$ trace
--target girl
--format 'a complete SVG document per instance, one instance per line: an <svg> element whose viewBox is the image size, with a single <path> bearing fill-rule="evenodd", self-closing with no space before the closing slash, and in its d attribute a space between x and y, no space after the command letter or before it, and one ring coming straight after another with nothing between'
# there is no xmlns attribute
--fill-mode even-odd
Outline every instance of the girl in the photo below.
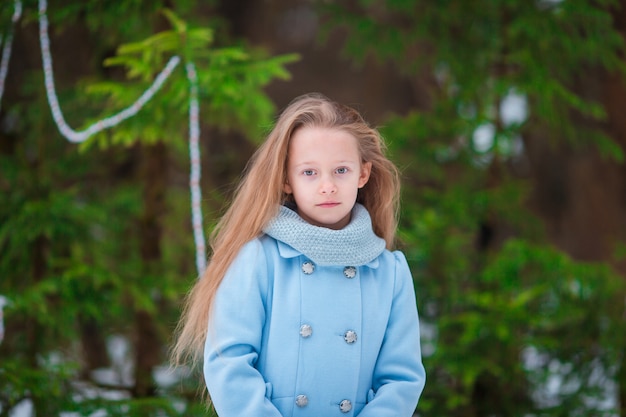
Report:
<svg viewBox="0 0 626 417"><path fill-rule="evenodd" d="M231 205L212 235L213 254L207 270L188 296L173 353L177 363L187 356L204 360L204 376L213 405L220 417L338 416L411 417L426 381L421 358L418 317L412 278L404 254L390 251L394 241L399 184L397 168L384 156L381 136L354 110L319 95L308 95L295 99L284 111L266 140L253 157Z"/></svg>

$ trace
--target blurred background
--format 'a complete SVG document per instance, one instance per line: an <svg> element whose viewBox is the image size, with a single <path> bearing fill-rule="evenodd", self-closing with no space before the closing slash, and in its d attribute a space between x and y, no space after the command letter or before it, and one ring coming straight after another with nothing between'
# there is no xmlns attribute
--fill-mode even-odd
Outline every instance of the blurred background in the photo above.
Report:
<svg viewBox="0 0 626 417"><path fill-rule="evenodd" d="M198 394L203 388L198 369L169 369L167 357L183 296L198 277L190 185L192 162L200 162L202 230L207 236L225 207L248 158L267 133L279 111L296 96L314 90L358 109L386 138L390 157L402 170L403 190L398 245L406 254L413 272L421 320L424 361L429 379L415 414L423 417L544 416L626 416L625 317L626 233L626 46L626 3L614 0L256 0L128 0L121 2L90 0L3 0L0 6L3 89L0 104L0 305L4 305L0 350L0 416L209 416ZM70 127L79 131L132 105L151 85L173 55L181 59L159 90L132 117L80 140L69 141L50 111L61 112ZM188 114L194 105L187 64L196 66L200 156L189 156L194 123ZM47 90L40 37L49 36L50 63Z"/></svg>

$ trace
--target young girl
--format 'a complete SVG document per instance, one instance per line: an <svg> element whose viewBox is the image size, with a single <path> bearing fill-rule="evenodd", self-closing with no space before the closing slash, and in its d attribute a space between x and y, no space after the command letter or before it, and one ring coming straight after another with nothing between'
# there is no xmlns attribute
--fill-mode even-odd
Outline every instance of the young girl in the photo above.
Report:
<svg viewBox="0 0 626 417"><path fill-rule="evenodd" d="M211 400L220 417L338 416L411 417L426 381L421 358L418 317L412 278L404 254L390 251L394 241L399 184L396 167L385 157L381 136L354 110L319 95L307 95L294 100L284 111L266 140L253 157L231 205L212 236L213 255L206 271L188 296L173 356L178 363L189 354L194 360L204 359L204 374Z"/></svg>

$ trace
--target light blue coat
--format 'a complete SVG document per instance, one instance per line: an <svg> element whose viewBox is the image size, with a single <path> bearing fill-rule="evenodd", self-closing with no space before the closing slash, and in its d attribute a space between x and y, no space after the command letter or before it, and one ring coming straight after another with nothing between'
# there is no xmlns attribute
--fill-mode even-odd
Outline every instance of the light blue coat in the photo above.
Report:
<svg viewBox="0 0 626 417"><path fill-rule="evenodd" d="M319 265L292 247L267 235L263 235L245 245L228 271L217 293L205 347L204 362L205 380L216 411L220 417L322 417L341 416L378 417L410 417L413 413L425 383L425 373L421 358L418 315L412 278L404 254L385 250L371 262L355 267L348 265Z"/></svg>

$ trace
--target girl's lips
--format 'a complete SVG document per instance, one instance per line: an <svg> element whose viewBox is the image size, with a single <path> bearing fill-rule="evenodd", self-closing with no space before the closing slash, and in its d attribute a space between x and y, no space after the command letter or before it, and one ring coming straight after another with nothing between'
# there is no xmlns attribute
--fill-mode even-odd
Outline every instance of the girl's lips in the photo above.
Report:
<svg viewBox="0 0 626 417"><path fill-rule="evenodd" d="M328 208L334 207L339 205L341 203L335 202L327 202L319 204L318 205L319 207Z"/></svg>

